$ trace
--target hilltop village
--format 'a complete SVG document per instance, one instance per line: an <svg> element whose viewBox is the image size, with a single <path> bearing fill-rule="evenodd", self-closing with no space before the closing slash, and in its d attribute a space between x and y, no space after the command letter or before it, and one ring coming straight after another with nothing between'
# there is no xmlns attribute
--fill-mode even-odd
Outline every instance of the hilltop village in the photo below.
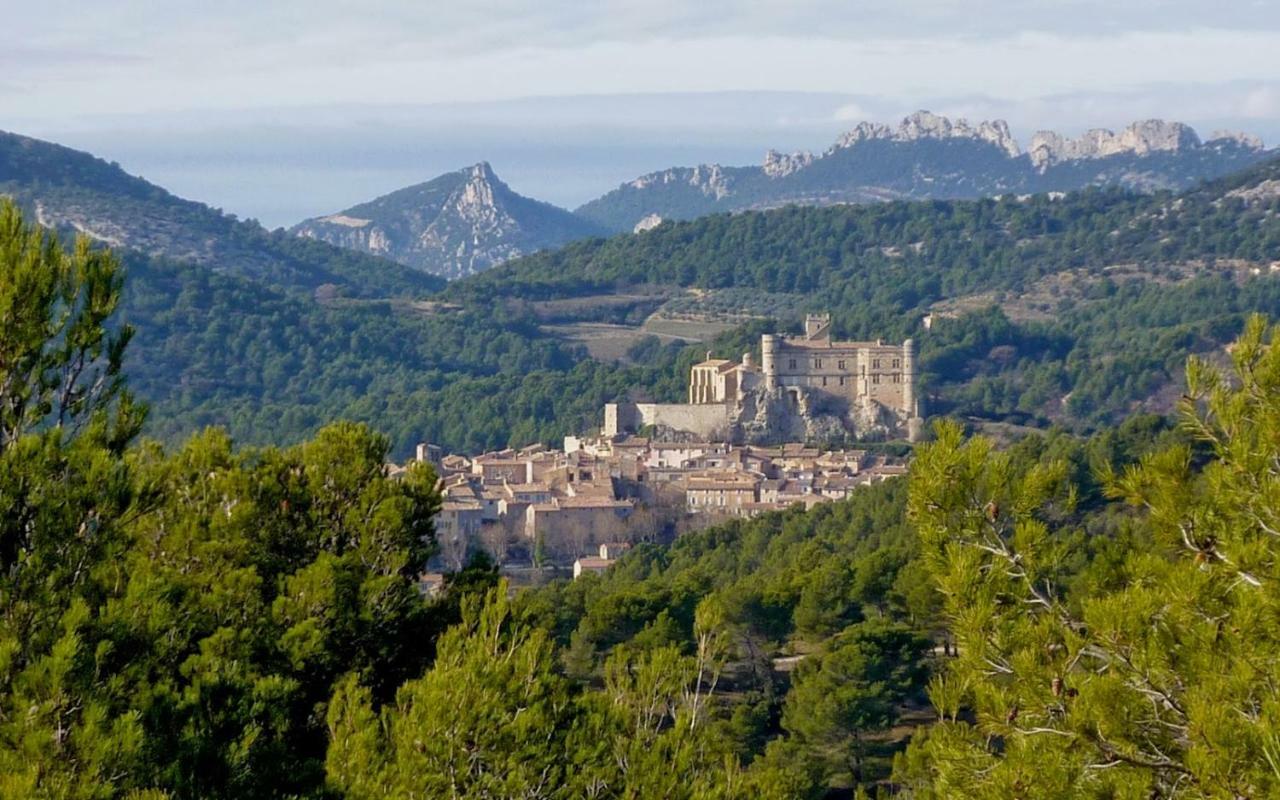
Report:
<svg viewBox="0 0 1280 800"><path fill-rule="evenodd" d="M600 435L566 438L561 451L538 445L471 456L443 453L437 446L420 444L416 457L435 468L444 503L436 519L439 570L460 570L472 553L484 550L500 565L574 565L574 574L603 570L635 542L657 540L712 524L728 517L747 517L797 506L808 507L845 498L858 487L906 473L903 461L861 449L824 449L785 439L789 433L804 441L851 436L916 439L920 430L920 409L915 394L914 346L910 340L901 345L831 340L829 316L811 314L800 337L762 336L760 367L748 352L739 362L711 358L691 368L688 404L612 404L606 407Z"/></svg>

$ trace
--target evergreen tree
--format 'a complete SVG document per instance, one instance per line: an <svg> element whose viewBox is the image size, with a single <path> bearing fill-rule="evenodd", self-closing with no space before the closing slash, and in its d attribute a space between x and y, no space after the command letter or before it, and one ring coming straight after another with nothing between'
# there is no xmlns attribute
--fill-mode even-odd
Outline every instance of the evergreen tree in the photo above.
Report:
<svg viewBox="0 0 1280 800"><path fill-rule="evenodd" d="M944 599L946 614L956 638L958 655L930 689L942 719L898 766L917 797L1013 797L1234 798L1275 796L1280 789L1280 711L1275 688L1280 682L1280 468L1280 349L1261 318L1253 318L1231 352L1232 376L1196 358L1188 364L1182 424L1209 456L1201 467L1194 448L1179 444L1153 453L1121 471L1102 476L1110 494L1138 509L1146 532L1142 546L1129 546L1120 569L1072 594L1063 574L1083 539L1070 534L1079 519L1063 462L1046 461L1024 470L981 437L965 442L957 425L940 425L936 442L922 449L914 466L909 505Z"/></svg>

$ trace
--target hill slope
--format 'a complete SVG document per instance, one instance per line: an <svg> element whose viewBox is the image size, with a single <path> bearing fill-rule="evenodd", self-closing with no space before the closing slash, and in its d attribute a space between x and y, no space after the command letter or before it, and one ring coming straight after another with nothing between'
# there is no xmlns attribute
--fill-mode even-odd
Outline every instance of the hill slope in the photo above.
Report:
<svg viewBox="0 0 1280 800"><path fill-rule="evenodd" d="M496 177L488 163L483 162L389 194L331 215L307 220L292 228L294 234L354 250L386 257L427 272L451 278L474 274L509 259L604 232L601 228L562 209L521 196Z"/></svg>
<svg viewBox="0 0 1280 800"><path fill-rule="evenodd" d="M151 256L177 260L285 287L309 291L330 283L346 294L372 296L418 293L439 288L439 281L388 261L293 237L282 231L269 232L253 221L242 221L200 203L185 200L92 155L40 140L0 131L0 194L13 198L36 222L59 231L83 233L117 249L133 250Z"/></svg>
<svg viewBox="0 0 1280 800"><path fill-rule="evenodd" d="M1076 190L1091 185L1120 186L1144 191L1187 188L1198 181L1238 170L1265 157L1260 141L1241 134L1221 133L1204 142L1187 125L1151 120L1135 123L1117 134L1104 130L1092 130L1075 140L1047 130L1036 134L1024 154L1002 120L975 125L921 111L904 119L896 130L865 122L845 134L823 154L768 152L761 167L728 167L713 165L670 169L640 177L579 208L577 213L615 231L629 231L643 220L652 225L653 218L688 219L711 213L799 205L826 205L900 199L949 199Z"/></svg>

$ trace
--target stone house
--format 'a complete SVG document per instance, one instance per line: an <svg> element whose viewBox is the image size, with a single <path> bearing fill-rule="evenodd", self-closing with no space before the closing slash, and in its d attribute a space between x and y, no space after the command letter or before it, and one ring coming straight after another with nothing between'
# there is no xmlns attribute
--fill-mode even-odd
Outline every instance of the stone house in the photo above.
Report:
<svg viewBox="0 0 1280 800"><path fill-rule="evenodd" d="M524 535L541 548L551 558L558 561L566 561L589 552L603 542L615 541L627 530L627 522L636 507L630 500L617 500L610 497L568 497L558 496L545 503L530 504L526 510Z"/></svg>
<svg viewBox="0 0 1280 800"><path fill-rule="evenodd" d="M710 472L692 474L686 479L685 486L686 508L692 512L744 515L743 507L758 501L761 477L754 474L734 471Z"/></svg>

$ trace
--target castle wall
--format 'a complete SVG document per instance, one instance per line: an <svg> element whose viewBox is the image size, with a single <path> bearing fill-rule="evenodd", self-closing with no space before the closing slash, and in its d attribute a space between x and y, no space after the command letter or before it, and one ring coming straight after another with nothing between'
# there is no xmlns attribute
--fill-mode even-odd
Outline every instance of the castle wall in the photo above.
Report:
<svg viewBox="0 0 1280 800"><path fill-rule="evenodd" d="M807 387L842 399L855 408L864 398L907 414L911 413L913 402L913 365L902 346L874 343L808 342L779 339L774 344L772 357L773 375L766 374L766 380L778 386Z"/></svg>
<svg viewBox="0 0 1280 800"><path fill-rule="evenodd" d="M731 408L728 404L707 404L703 405L635 403L639 427L651 425L683 431L713 440L726 438L729 432Z"/></svg>
<svg viewBox="0 0 1280 800"><path fill-rule="evenodd" d="M708 440L723 440L729 436L732 406L726 403L691 404L619 403L606 405L602 435L612 437L650 425L674 429L696 435Z"/></svg>

